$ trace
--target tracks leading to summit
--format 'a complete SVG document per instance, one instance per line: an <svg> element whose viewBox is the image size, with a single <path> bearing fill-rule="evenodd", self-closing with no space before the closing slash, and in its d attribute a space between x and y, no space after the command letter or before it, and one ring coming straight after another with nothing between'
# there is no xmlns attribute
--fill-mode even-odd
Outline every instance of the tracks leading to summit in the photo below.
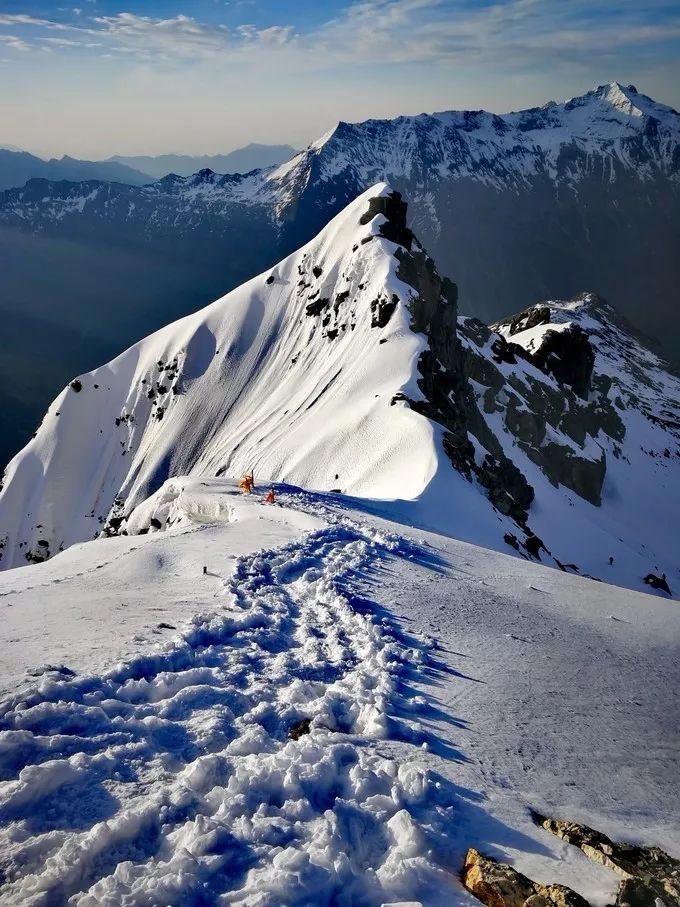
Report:
<svg viewBox="0 0 680 907"><path fill-rule="evenodd" d="M240 557L225 586L225 609L198 617L165 649L123 663L105 675L43 680L34 691L1 703L0 721L0 893L7 904L178 904L237 903L252 895L261 904L301 903L318 891L339 903L375 903L411 891L413 880L436 874L414 814L440 810L436 788L424 768L375 755L369 741L391 737L418 739L416 724L394 717L418 708L406 692L406 674L427 661L426 647L412 647L388 618L353 606L352 586L358 574L384 555L405 553L398 538L342 520L283 547ZM310 730L295 740L289 739L290 728L307 718Z"/></svg>

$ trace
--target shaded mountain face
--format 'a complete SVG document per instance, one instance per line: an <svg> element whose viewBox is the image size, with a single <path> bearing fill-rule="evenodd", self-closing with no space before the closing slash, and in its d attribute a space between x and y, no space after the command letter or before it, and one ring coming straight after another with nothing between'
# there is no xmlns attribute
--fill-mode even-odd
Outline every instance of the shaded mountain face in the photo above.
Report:
<svg viewBox="0 0 680 907"><path fill-rule="evenodd" d="M47 309L40 282L50 283L49 307L68 309L83 293L78 268L60 266L56 249L65 242L77 248L79 260L92 262L84 271L95 274L98 261L120 257L124 286L146 286L143 306L121 289L121 281L93 281L89 294L107 317L88 334L121 348L140 335L129 325L144 308L147 330L195 309L197 297L204 302L266 268L314 236L338 212L378 179L385 179L409 199L410 224L445 272L457 275L461 311L489 321L548 297L568 298L590 288L611 301L646 335L662 340L665 357L677 356L680 339L677 304L680 267L677 249L680 236L680 116L629 87L611 83L568 102L500 116L479 111L453 112L351 124L344 123L279 168L243 175L219 176L208 169L188 177L169 176L149 186L133 187L91 182L78 185L34 183L0 195L0 224L18 249L27 233L37 238L42 260L55 262L36 276L29 251L13 256L11 266L0 273L2 309L28 299L32 308ZM167 292L152 288L163 263L183 273L171 307ZM84 356L64 359L74 373L92 365ZM44 382L42 404L46 405L55 387ZM196 292L181 296L194 275Z"/></svg>
<svg viewBox="0 0 680 907"><path fill-rule="evenodd" d="M115 161L94 162L78 160L65 155L60 159L54 158L46 161L29 153L18 150L0 148L0 190L21 187L30 179L41 179L53 181L65 180L74 182L86 180L113 181L140 186L153 180L147 173Z"/></svg>
<svg viewBox="0 0 680 907"><path fill-rule="evenodd" d="M72 381L50 407L36 436L7 468L0 497L0 536L3 568L43 560L65 547L98 536L163 530L178 491L177 476L239 476L252 469L258 482L282 482L352 495L369 508L417 525L567 570L669 595L680 587L674 527L680 486L680 381L667 372L662 361L635 339L615 311L595 295L543 303L491 328L458 312L456 285L442 276L410 229L402 196L382 184L359 197L306 246L212 305L153 334L108 364Z"/></svg>
<svg viewBox="0 0 680 907"><path fill-rule="evenodd" d="M116 155L108 160L143 171L155 179L159 179L170 174L189 176L201 170L208 169L220 174L245 174L257 169L270 168L284 163L296 154L296 150L288 145L271 145L252 143L226 154L193 156L169 154L156 156L124 156Z"/></svg>
<svg viewBox="0 0 680 907"><path fill-rule="evenodd" d="M566 298L590 288L612 301L636 326L666 343L667 355L675 355L680 339L676 289L680 275L677 251L680 240L680 115L629 87L611 83L568 102L501 116L479 111L454 112L341 125L275 176L285 228L293 238L301 228L321 228L327 210L344 204L375 178L385 179L409 198L412 226L445 271L456 275L463 311L488 321L541 299L556 296Z"/></svg>

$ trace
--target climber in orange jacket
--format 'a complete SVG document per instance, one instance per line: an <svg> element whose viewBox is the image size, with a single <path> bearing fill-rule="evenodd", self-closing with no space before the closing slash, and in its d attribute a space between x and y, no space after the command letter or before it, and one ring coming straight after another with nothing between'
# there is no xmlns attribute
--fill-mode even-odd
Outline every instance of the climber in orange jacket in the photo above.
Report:
<svg viewBox="0 0 680 907"><path fill-rule="evenodd" d="M253 489L255 484L254 481L254 476L253 472L245 474L239 483L239 487L242 491L243 494L252 494Z"/></svg>

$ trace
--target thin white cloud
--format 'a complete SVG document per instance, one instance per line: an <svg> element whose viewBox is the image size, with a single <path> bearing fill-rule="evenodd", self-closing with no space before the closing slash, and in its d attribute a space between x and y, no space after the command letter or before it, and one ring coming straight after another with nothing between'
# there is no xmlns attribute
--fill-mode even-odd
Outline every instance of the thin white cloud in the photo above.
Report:
<svg viewBox="0 0 680 907"><path fill-rule="evenodd" d="M29 44L14 35L0 34L0 43L4 48L22 52L29 52L31 48Z"/></svg>
<svg viewBox="0 0 680 907"><path fill-rule="evenodd" d="M148 58L158 55L167 58L175 57L198 60L219 57L258 47L269 48L282 48L294 38L293 26L273 26L260 29L246 24L232 31L223 25L211 25L200 23L191 16L179 15L173 18L161 19L124 12L113 16L99 16L93 20L100 36L108 39L122 49L138 52Z"/></svg>
<svg viewBox="0 0 680 907"><path fill-rule="evenodd" d="M39 18L24 14L4 14L0 13L0 26L28 26L51 29L64 29L67 27L60 23L43 18Z"/></svg>
<svg viewBox="0 0 680 907"><path fill-rule="evenodd" d="M101 45L106 52L138 57L151 64L154 60L200 62L230 59L266 63L268 56L296 72L355 63L361 65L431 63L447 66L497 63L500 56L507 67L526 68L553 58L583 60L594 52L610 54L621 48L648 48L680 38L680 12L673 12L665 0L648 0L644 7L631 0L607 0L595 6L588 0L570 0L564 4L548 0L509 0L472 5L464 0L355 0L340 15L300 35L292 25L274 25L262 28L245 23L232 30L221 24L203 23L186 14L163 19L126 12L88 17L78 8L71 24L25 15L0 14L0 25L21 31L14 39L14 50L43 39L35 33L41 29L69 30L88 38L90 45ZM67 40L52 45L68 48Z"/></svg>

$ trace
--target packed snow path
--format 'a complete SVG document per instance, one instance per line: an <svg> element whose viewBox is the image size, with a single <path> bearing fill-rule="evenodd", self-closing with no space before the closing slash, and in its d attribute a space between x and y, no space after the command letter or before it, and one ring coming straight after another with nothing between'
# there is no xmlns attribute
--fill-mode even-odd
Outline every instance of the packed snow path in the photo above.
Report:
<svg viewBox="0 0 680 907"><path fill-rule="evenodd" d="M352 605L352 582L385 554L414 557L414 547L392 536L342 519L283 547L238 558L232 577L224 582L225 609L194 618L188 629L160 652L139 657L101 676L46 675L36 690L4 700L0 708L0 894L3 904L59 905L280 904L294 903L379 904L431 891L433 902L451 897L456 878L439 851L451 819L451 787L414 761L396 762L377 753L373 741L390 737L421 744L425 738L416 718L425 701L408 690L408 675L435 663L426 643L412 645L388 619ZM290 740L291 728L307 719L310 731Z"/></svg>

